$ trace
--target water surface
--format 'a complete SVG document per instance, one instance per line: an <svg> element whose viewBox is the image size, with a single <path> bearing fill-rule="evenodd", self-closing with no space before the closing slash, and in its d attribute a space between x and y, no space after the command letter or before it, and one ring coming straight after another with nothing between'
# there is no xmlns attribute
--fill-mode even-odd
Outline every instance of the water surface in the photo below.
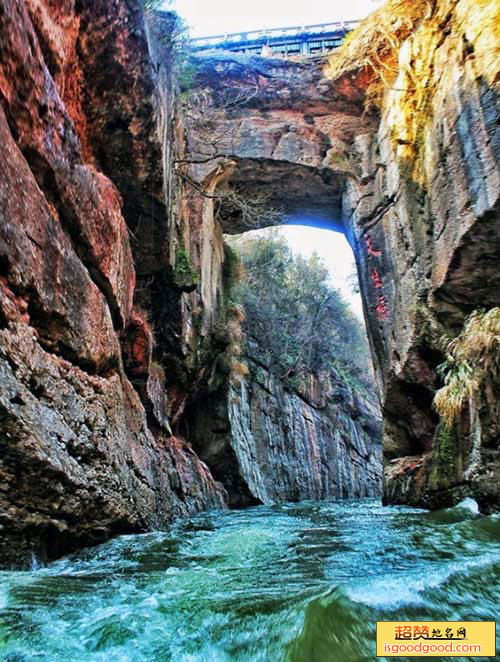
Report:
<svg viewBox="0 0 500 662"><path fill-rule="evenodd" d="M496 620L500 598L499 516L482 517L466 507L434 513L403 507L382 507L376 499L316 503L312 502L204 514L179 523L166 532L126 536L30 572L0 572L0 662L342 662L382 659L374 657L376 620Z"/></svg>

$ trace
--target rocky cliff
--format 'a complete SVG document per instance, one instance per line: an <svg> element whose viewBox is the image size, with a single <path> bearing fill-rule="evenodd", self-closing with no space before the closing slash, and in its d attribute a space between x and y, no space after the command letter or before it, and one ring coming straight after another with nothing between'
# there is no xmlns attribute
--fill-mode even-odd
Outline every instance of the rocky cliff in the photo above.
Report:
<svg viewBox="0 0 500 662"><path fill-rule="evenodd" d="M468 0L388 3L330 63L320 60L289 61L226 55L196 58L188 92L179 98L176 79L187 78L171 15L146 18L135 0L55 3L43 0L0 0L0 122L2 162L0 181L0 562L26 563L33 554L50 558L117 533L163 526L176 516L226 504L227 492L212 476L223 480L233 503L375 492L378 447L372 436L374 418L368 407L335 381L290 393L254 365L254 376L227 398L231 266L222 236L257 226L252 208L229 203L225 190L280 211L283 223L302 219L346 233L356 257L370 340L384 403L384 445L387 464L385 499L439 506L471 493L487 508L498 506L498 406L491 394L480 394L469 417L466 404L452 435L441 424L431 402L442 383L436 369L445 357L441 338L458 336L470 311L500 305L496 280L499 246L498 4Z"/></svg>
<svg viewBox="0 0 500 662"><path fill-rule="evenodd" d="M167 420L163 368L154 369L152 327L138 307L134 259L126 221L154 216L158 189L162 194L163 180L159 169L162 147L154 119L152 92L156 83L148 50L143 14L135 3L57 3L4 1L0 5L0 142L2 153L0 192L0 562L10 564L31 563L32 555L49 558L120 532L139 531L165 525L174 517L225 504L225 492L186 443L173 437ZM147 270L163 248L155 241L154 252L144 256Z"/></svg>
<svg viewBox="0 0 500 662"><path fill-rule="evenodd" d="M358 165L358 177L348 179L342 205L349 236L357 251L365 305L375 357L385 395L384 416L384 450L389 465L385 479L385 500L432 506L451 505L465 496L474 496L484 509L499 508L499 404L481 387L476 394L477 402L464 403L459 419L450 426L438 416L432 401L444 375L436 369L448 358L449 341L459 335L472 310L491 310L500 304L500 297L494 282L500 258L500 204L499 61L498 29L500 10L498 3L442 0L438 2L391 3L365 25L337 61L330 60L330 75L337 80L356 75L378 47L380 63L364 67L371 79L368 91L379 110L380 122L376 132L362 140L356 139L353 155ZM478 409L478 419L471 424L470 409ZM492 352L498 352L498 340L493 340Z"/></svg>
<svg viewBox="0 0 500 662"><path fill-rule="evenodd" d="M374 404L353 389L337 374L310 376L298 389L287 390L281 381L266 369L254 347L253 355L248 358L250 377L244 381L239 389L232 389L229 402L229 416L231 439L241 472L252 494L264 503L310 499L350 498L381 496L382 470L381 422L378 405Z"/></svg>
<svg viewBox="0 0 500 662"><path fill-rule="evenodd" d="M260 503L266 504L307 499L351 498L381 495L382 468L381 421L379 406L350 386L336 373L307 376L298 387L291 388L275 375L256 341L248 341L244 358L249 371L246 377L206 396L191 409L187 417L188 435L199 455L211 468L214 475L227 489L230 506L242 506Z"/></svg>
<svg viewBox="0 0 500 662"><path fill-rule="evenodd" d="M477 498L484 509L498 508L499 439L498 376L492 366L486 386L474 387L474 399L465 396L459 419L451 425L440 420L432 401L445 376L437 369L447 358L446 345L461 334L469 314L480 309L493 311L500 303L495 277L500 257L499 230L499 134L498 3L451 0L412 2L393 0L364 23L341 50L328 60L286 61L219 54L209 55L196 61L198 91L205 102L220 137L217 146L201 147L196 121L190 127L191 178L202 184L217 165L228 173L226 180L247 200L259 194L272 208L283 210L282 222L294 222L299 218L346 233L356 258L370 341L380 387L384 395L385 500L432 506L450 505L467 495ZM248 228L248 214L222 202L218 213L224 232L241 232ZM491 334L492 352L498 354L498 334ZM475 374L476 366L466 365L465 369Z"/></svg>

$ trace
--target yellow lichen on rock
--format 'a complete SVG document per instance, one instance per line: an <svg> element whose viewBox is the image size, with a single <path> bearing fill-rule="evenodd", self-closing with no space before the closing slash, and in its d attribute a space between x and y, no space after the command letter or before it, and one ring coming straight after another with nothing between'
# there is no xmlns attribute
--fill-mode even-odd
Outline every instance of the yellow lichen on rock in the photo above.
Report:
<svg viewBox="0 0 500 662"><path fill-rule="evenodd" d="M432 99L438 81L434 75L433 57L442 37L438 25L433 21L428 19L423 21L413 34L404 41L399 50L398 67L398 74L392 86L386 90L386 99L387 125L391 131L394 152L398 162L408 164L413 178L419 185L425 185L425 173L426 153L432 148L428 136L433 118Z"/></svg>
<svg viewBox="0 0 500 662"><path fill-rule="evenodd" d="M456 7L457 24L462 27L463 36L469 44L473 45L474 51L474 68L491 86L499 82L500 54L500 0L460 0Z"/></svg>
<svg viewBox="0 0 500 662"><path fill-rule="evenodd" d="M346 37L341 47L330 55L324 73L327 78L336 79L349 74L353 75L364 69L370 76L370 82L367 91L367 101L375 106L380 106L385 89L391 85L398 72L398 52L402 43L429 11L429 0L390 0L383 7L374 12Z"/></svg>
<svg viewBox="0 0 500 662"><path fill-rule="evenodd" d="M389 60L395 57L392 63L397 64L397 50L402 41L411 33L418 22L424 18L429 8L429 0L389 0L384 6L371 14L352 32L345 38L342 46L330 55L325 70L325 75L330 78L336 78L347 73L353 73L364 67L370 67L374 69L390 67Z"/></svg>

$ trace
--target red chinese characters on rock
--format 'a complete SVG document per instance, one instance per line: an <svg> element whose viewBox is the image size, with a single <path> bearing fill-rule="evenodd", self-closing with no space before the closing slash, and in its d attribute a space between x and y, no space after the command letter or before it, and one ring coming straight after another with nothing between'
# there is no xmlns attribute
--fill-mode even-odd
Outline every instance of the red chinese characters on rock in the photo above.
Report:
<svg viewBox="0 0 500 662"><path fill-rule="evenodd" d="M374 284L375 288L380 289L382 286L382 280L377 268L376 270L376 268L372 270L371 274L371 278Z"/></svg>
<svg viewBox="0 0 500 662"><path fill-rule="evenodd" d="M389 308L384 295L380 294L377 299L377 302L375 308L375 312L379 320L386 320L389 315ZM382 254L382 251L375 248L373 241L371 236L367 234L365 237L366 248L369 259L374 258L380 258ZM375 288L378 290L382 289L383 283L379 270L377 268L373 268L370 274L371 279Z"/></svg>
<svg viewBox="0 0 500 662"><path fill-rule="evenodd" d="M368 254L371 256L376 257L380 257L382 253L381 252L380 250L376 250L373 245L373 241L370 235L366 235L365 238L366 245Z"/></svg>
<svg viewBox="0 0 500 662"><path fill-rule="evenodd" d="M380 295L377 300L377 304L375 308L375 311L377 315L378 319L383 320L387 319L389 315L389 309L386 301L384 296Z"/></svg>

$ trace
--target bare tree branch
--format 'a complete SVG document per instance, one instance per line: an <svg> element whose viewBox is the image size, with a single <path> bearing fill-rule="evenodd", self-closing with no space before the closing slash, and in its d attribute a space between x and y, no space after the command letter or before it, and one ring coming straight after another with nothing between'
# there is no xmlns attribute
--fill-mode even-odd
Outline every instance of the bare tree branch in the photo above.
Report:
<svg viewBox="0 0 500 662"><path fill-rule="evenodd" d="M176 175L203 196L216 202L215 218L220 222L229 217L235 217L239 226L250 229L280 224L285 213L284 207L277 208L270 204L270 195L261 193L249 194L224 183L222 189L214 192L207 192L203 183L194 177L190 166L203 165L222 159L230 159L234 152L240 124L229 120L228 116L238 108L248 104L258 92L258 85L254 88L223 92L215 105L211 94L205 89L200 89L190 95L184 103L184 117L188 131L185 154L173 162Z"/></svg>

